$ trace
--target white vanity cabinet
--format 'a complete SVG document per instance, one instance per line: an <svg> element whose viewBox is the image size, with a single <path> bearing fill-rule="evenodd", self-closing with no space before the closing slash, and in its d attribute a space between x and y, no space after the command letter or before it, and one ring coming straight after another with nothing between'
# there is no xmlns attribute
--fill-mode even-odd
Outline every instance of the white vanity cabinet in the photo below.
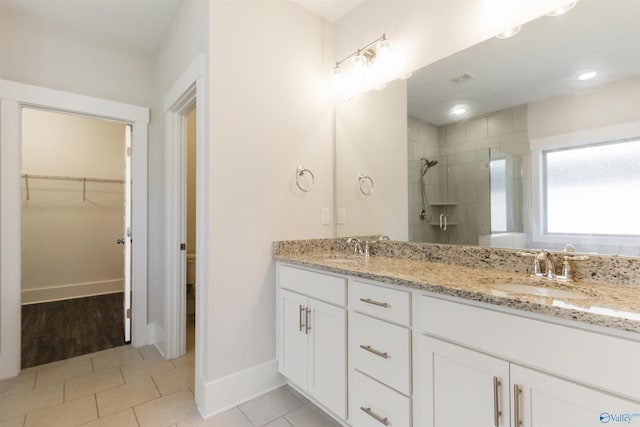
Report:
<svg viewBox="0 0 640 427"><path fill-rule="evenodd" d="M287 266L278 265L278 362L280 372L292 382L342 419L346 419L346 365L347 361L346 342L346 279Z"/></svg>
<svg viewBox="0 0 640 427"><path fill-rule="evenodd" d="M636 413L640 423L640 370L637 366L640 355L640 343L624 339L458 303L422 296L414 307L416 316L414 358L414 425L433 427L479 425L523 427L577 427L600 426L608 419Z"/></svg>
<svg viewBox="0 0 640 427"><path fill-rule="evenodd" d="M430 337L422 335L418 337L415 344L414 379L416 386L415 425L423 427L447 426L452 427L486 426L509 426L510 421L509 374L509 362L496 358Z"/></svg>
<svg viewBox="0 0 640 427"><path fill-rule="evenodd" d="M640 402L635 402L608 394L602 391L530 369L512 363L510 368L511 380L511 389L513 405L513 417L512 426L536 427L594 427L606 425L633 425L640 422Z"/></svg>
<svg viewBox="0 0 640 427"><path fill-rule="evenodd" d="M349 376L350 380L349 395L349 421L351 425L360 427L379 426L383 425L411 427L411 333L410 326L411 292L400 289L393 289L383 286L350 279L348 284L349 328Z"/></svg>
<svg viewBox="0 0 640 427"><path fill-rule="evenodd" d="M466 427L475 425L490 426L561 427L579 427L600 426L608 420L613 420L621 415L638 413L636 421L640 422L640 403L613 396L598 390L515 364L427 336L420 336L416 342L415 379L417 383L430 385L416 390L415 425L427 427Z"/></svg>

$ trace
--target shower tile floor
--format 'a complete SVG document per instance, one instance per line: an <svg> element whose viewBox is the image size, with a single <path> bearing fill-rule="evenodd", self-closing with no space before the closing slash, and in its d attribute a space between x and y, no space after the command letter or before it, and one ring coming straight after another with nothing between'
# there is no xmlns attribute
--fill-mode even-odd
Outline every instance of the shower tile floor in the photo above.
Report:
<svg viewBox="0 0 640 427"><path fill-rule="evenodd" d="M0 427L69 426L101 426L126 427L130 426L177 427L215 426L222 427L340 427L337 423L293 389L286 386L272 391L206 420L199 417L194 400L194 383L195 329L192 316L187 325L187 355L176 359L165 361L154 346L135 348L127 345L25 369L16 378L0 381Z"/></svg>

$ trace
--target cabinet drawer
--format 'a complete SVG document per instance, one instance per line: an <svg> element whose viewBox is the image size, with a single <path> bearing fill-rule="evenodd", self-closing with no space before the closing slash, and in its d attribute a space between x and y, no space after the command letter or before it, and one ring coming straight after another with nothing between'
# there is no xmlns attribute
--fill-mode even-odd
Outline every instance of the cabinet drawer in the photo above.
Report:
<svg viewBox="0 0 640 427"><path fill-rule="evenodd" d="M278 270L278 287L287 289L333 304L342 306L346 306L346 279L334 276L301 269L280 264Z"/></svg>
<svg viewBox="0 0 640 427"><path fill-rule="evenodd" d="M351 310L371 315L375 317L408 326L410 321L410 293L405 291L386 288L357 281L349 281L349 306Z"/></svg>
<svg viewBox="0 0 640 427"><path fill-rule="evenodd" d="M352 313L350 327L350 346L352 367L361 371L397 390L408 395L410 391L410 333L408 329L357 313Z"/></svg>
<svg viewBox="0 0 640 427"><path fill-rule="evenodd" d="M359 427L380 427L384 425L402 427L410 427L410 399L356 371L352 371L352 383L350 395L350 415L349 420L351 425Z"/></svg>

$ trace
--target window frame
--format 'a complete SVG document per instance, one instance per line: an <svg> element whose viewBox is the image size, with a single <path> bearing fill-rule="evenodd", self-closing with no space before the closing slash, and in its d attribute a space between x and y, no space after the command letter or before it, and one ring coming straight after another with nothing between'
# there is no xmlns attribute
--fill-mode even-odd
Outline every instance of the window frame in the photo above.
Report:
<svg viewBox="0 0 640 427"><path fill-rule="evenodd" d="M546 171L545 152L571 149L592 146L619 143L629 140L640 139L640 121L612 126L568 133L530 140L531 190L531 208L530 227L531 243L536 246L549 245L563 245L569 243L577 245L586 245L590 247L601 246L636 247L640 244L640 237L633 235L574 234L568 233L548 233L546 221L546 186L545 179Z"/></svg>

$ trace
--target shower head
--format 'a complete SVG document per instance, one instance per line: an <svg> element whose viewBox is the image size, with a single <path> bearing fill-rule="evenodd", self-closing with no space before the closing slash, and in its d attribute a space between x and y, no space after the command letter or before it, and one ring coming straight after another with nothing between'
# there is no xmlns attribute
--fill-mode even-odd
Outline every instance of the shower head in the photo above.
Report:
<svg viewBox="0 0 640 427"><path fill-rule="evenodd" d="M422 170L422 174L423 178L429 168L433 167L438 164L438 160L432 160L430 161L426 158L421 158L422 163L423 161Z"/></svg>

